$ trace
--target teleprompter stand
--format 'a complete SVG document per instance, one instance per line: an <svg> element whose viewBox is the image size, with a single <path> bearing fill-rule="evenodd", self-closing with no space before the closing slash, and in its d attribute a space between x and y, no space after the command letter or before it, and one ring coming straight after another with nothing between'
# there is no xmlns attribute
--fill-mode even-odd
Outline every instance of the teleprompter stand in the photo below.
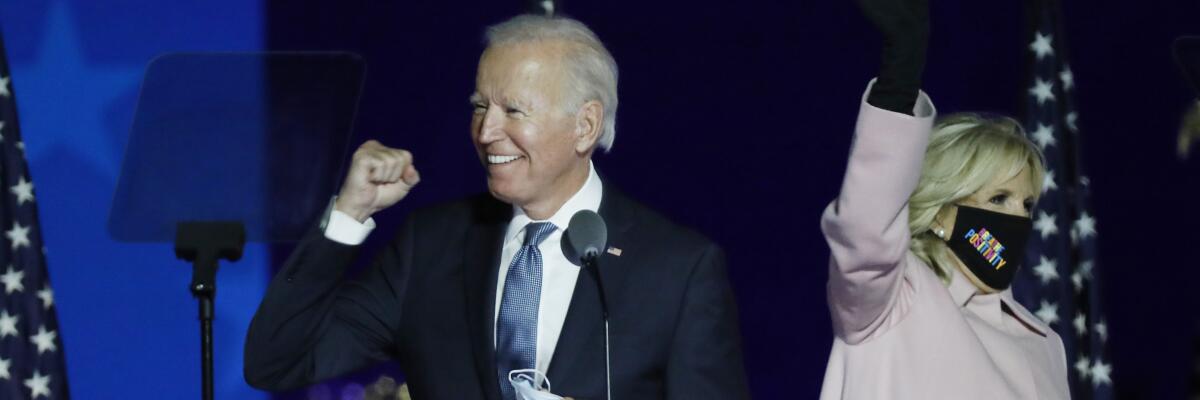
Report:
<svg viewBox="0 0 1200 400"><path fill-rule="evenodd" d="M214 300L216 289L216 274L220 260L236 261L241 258L245 241L245 228L241 222L200 222L191 221L178 223L175 244L175 251L177 258L193 263L193 274L190 289L191 293L199 302L199 314L201 339L202 381L202 399L207 400L213 399L213 343L212 323L214 316Z"/></svg>
<svg viewBox="0 0 1200 400"><path fill-rule="evenodd" d="M320 220L346 163L345 152L363 82L364 68L361 58L349 52L271 52L263 53L178 53L159 56L147 67L108 223L109 234L118 241L140 243L173 243L176 257L194 265L189 291L198 300L201 337L201 399L214 399L214 369L228 368L213 357L231 350L214 347L215 294L219 262L241 260L246 243L281 243L297 241ZM246 251L265 251L265 245Z"/></svg>

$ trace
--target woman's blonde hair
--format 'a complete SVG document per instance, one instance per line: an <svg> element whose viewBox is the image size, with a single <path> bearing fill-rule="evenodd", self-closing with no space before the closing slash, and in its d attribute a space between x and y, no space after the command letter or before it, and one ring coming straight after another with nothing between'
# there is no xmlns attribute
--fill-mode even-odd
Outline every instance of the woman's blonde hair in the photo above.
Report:
<svg viewBox="0 0 1200 400"><path fill-rule="evenodd" d="M1011 178L1028 168L1034 193L1041 193L1044 173L1043 159L1038 147L1026 137L1019 123L1008 117L986 117L976 114L963 113L946 116L935 124L925 155L921 174L917 187L909 199L910 250L929 265L944 283L949 283L954 263L944 241L930 230L939 211L954 205L977 191L1000 175Z"/></svg>

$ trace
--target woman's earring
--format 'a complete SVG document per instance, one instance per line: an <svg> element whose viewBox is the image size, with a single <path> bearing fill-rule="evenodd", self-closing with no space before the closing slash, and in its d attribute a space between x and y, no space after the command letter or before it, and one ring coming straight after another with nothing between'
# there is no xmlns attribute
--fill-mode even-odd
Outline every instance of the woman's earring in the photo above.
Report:
<svg viewBox="0 0 1200 400"><path fill-rule="evenodd" d="M935 235L944 240L946 239L944 229L943 229L939 227L935 227L934 230Z"/></svg>

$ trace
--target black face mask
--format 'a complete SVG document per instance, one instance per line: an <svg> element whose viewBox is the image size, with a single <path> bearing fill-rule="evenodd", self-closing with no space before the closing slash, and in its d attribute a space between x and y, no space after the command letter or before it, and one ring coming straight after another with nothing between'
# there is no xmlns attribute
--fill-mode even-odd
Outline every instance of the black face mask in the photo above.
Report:
<svg viewBox="0 0 1200 400"><path fill-rule="evenodd" d="M1024 257L1025 246L1032 230L1032 222L1030 218L1016 216L959 205L952 236L948 241L949 248L982 283L995 290L1004 290L1011 284Z"/></svg>

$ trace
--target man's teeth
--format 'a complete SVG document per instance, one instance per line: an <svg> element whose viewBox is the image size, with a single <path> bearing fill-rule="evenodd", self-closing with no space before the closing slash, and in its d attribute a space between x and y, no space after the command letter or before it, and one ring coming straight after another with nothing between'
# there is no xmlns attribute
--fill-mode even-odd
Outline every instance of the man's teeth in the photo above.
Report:
<svg viewBox="0 0 1200 400"><path fill-rule="evenodd" d="M503 164L511 162L520 158L520 156L516 155L509 156L499 155L488 155L487 160L489 164Z"/></svg>

